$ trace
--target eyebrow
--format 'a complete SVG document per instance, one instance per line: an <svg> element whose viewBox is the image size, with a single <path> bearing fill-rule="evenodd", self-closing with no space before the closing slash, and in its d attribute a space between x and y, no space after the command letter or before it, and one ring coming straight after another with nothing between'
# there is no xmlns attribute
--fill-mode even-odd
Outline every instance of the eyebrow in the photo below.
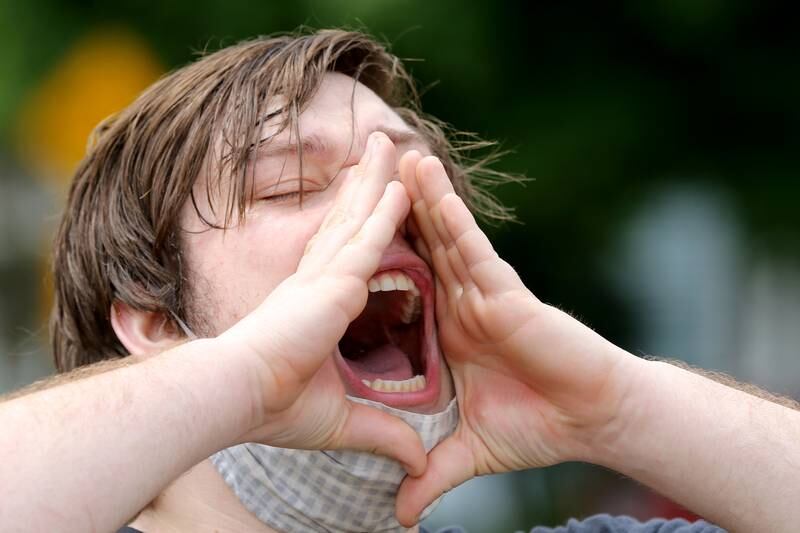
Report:
<svg viewBox="0 0 800 533"><path fill-rule="evenodd" d="M269 137L260 141L257 148L259 158L265 158L281 156L294 155L298 153L298 143L294 141L272 141ZM400 129L383 125L374 128L372 132L379 131L384 133L395 145L399 145L416 143L425 144L424 137L413 129ZM316 134L311 134L302 138L301 145L303 153L322 155L331 152L333 148L326 139Z"/></svg>

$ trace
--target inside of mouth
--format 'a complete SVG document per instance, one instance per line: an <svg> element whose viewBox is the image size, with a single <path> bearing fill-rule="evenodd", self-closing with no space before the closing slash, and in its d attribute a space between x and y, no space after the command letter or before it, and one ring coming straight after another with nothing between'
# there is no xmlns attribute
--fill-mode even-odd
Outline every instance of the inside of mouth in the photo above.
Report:
<svg viewBox="0 0 800 533"><path fill-rule="evenodd" d="M422 355L423 321L420 313L416 313L410 323L403 320L403 309L409 298L407 291L392 291L388 292L370 292L365 309L350 325L339 344L341 354L358 379L371 381L377 379L395 381L404 381L425 373L425 361Z"/></svg>

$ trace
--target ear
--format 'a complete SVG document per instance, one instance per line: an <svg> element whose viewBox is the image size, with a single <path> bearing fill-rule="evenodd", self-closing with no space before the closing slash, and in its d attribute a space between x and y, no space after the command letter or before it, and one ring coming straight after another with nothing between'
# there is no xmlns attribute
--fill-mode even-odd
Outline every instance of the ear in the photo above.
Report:
<svg viewBox="0 0 800 533"><path fill-rule="evenodd" d="M151 312L134 309L128 305L116 300L111 306L110 315L111 324L117 337L131 355L142 356L156 355L178 344L184 340L183 335L178 332L172 322L162 312Z"/></svg>

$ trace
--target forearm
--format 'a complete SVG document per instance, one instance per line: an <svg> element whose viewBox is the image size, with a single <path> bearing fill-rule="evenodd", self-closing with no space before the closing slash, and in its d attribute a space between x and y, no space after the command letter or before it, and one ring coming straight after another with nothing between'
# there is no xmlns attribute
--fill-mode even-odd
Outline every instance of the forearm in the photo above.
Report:
<svg viewBox="0 0 800 533"><path fill-rule="evenodd" d="M247 429L252 417L252 402L242 381L250 378L220 352L214 340L202 340L183 345L139 364L127 366L20 397L0 404L0 425L3 437L0 441L0 492L5 496L0 511L0 528L4 531L111 531L123 524L150 501L172 480L215 451L232 444Z"/></svg>
<svg viewBox="0 0 800 533"><path fill-rule="evenodd" d="M628 391L610 444L596 462L630 476L664 494L706 518L733 531L794 531L800 518L800 429L800 412L754 396L662 362L637 361L633 372L634 382Z"/></svg>
<svg viewBox="0 0 800 533"><path fill-rule="evenodd" d="M39 380L16 390L11 391L0 396L0 404L24 396L37 392L66 384L120 368L132 365L143 360L133 355L128 356L112 358L89 365L79 367L69 372L52 375Z"/></svg>

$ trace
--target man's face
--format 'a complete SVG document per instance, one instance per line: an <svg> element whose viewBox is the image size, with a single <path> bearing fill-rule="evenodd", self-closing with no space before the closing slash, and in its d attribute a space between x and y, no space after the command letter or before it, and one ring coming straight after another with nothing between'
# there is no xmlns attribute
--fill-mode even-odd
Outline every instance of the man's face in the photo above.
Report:
<svg viewBox="0 0 800 533"><path fill-rule="evenodd" d="M248 209L244 223L226 231L207 228L189 201L182 213L184 257L190 280L189 317L192 326L204 335L218 335L256 308L276 286L295 272L306 245L319 228L342 183L353 177L353 168L362 157L369 133L383 130L396 143L397 159L412 148L428 156L430 149L398 115L367 87L342 74L327 74L319 90L298 120L303 150L302 173L304 196L301 208L298 197L301 174L296 140L285 130L260 147L253 171L255 199ZM370 294L365 311L351 324L334 357L339 377L349 394L412 411L433 412L442 410L454 395L449 374L439 350L434 321L434 282L430 269L399 232L385 253L377 273L370 282ZM201 200L197 203L205 219L219 221ZM199 199L204 198L206 184L199 179L194 192ZM264 127L262 138L270 137L276 130L269 121Z"/></svg>

